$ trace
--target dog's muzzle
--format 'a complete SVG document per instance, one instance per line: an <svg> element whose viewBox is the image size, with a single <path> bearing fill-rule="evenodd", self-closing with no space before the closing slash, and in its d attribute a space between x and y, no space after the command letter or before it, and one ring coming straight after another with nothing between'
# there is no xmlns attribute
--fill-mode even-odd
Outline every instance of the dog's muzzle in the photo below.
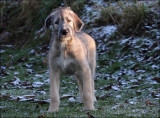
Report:
<svg viewBox="0 0 160 118"><path fill-rule="evenodd" d="M64 35L68 35L69 31L69 29L62 29L61 31L61 35L66 36Z"/></svg>
<svg viewBox="0 0 160 118"><path fill-rule="evenodd" d="M64 28L66 29L62 28L59 33L60 34L59 37L60 40L64 40L67 39L67 41L69 37L70 39L72 32L71 34L71 30L68 28Z"/></svg>

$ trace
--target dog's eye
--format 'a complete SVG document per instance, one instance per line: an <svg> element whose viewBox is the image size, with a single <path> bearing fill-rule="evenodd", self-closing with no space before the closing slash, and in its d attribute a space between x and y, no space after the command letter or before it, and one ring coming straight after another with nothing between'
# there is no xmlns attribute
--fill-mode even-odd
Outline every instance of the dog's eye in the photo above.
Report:
<svg viewBox="0 0 160 118"><path fill-rule="evenodd" d="M55 24L59 24L59 23L58 19L56 22L55 20Z"/></svg>
<svg viewBox="0 0 160 118"><path fill-rule="evenodd" d="M70 22L72 21L69 19L67 19L68 24Z"/></svg>

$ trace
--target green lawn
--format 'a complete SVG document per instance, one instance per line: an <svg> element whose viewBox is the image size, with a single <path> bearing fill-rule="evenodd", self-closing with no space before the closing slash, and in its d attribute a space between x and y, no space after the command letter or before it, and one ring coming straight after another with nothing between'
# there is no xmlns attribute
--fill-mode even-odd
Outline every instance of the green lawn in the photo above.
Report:
<svg viewBox="0 0 160 118"><path fill-rule="evenodd" d="M135 43L121 43L121 40L112 42L114 44L111 46L107 46L111 43L103 43L108 47L107 51L105 50L97 49L98 54L97 61L97 76L95 81L97 102L95 104L96 111L85 111L83 108L83 104L79 103L78 96L79 98L77 84L74 78L62 75L61 80L61 91L60 89L61 103L59 112L52 114L48 114L47 111L49 105L47 100L49 99L49 87L47 63L44 62L47 52L41 53L43 49L39 50L38 48L33 51L32 48L26 48L19 50L13 50L13 47L4 47L5 52L1 53L1 87L1 108L1 117L68 117L88 117L86 112L90 112L91 115L95 117L139 117L145 117L152 118L159 117L159 73L157 68L152 66L159 65L159 59L154 55L157 54L156 50L150 48L147 52L142 53L143 47L146 41L146 40L142 38ZM147 59L149 54L154 59ZM142 47L138 50L137 50L136 46ZM65 94L69 95L69 97L64 97ZM25 97L25 95L29 95L29 97ZM70 100L72 97L73 101ZM154 41L149 39L147 40Z"/></svg>

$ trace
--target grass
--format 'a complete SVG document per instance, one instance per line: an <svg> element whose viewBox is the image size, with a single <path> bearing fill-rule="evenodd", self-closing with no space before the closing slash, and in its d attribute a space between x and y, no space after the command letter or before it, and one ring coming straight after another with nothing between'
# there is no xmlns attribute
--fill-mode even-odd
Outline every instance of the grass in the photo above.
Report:
<svg viewBox="0 0 160 118"><path fill-rule="evenodd" d="M110 4L110 5L104 8L102 8L99 18L94 21L99 25L106 25L113 24L118 26L118 32L123 35L127 36L136 35L136 36L141 35L143 34L144 36L146 30L145 25L152 27L151 26L151 22L155 23L153 20L153 18L157 19L160 18L156 15L159 15L151 9L155 4L155 9L156 7L157 2L154 2L153 5L146 5L145 3L141 2L142 3L136 2L134 2L131 4L128 3L123 1L118 1L115 5Z"/></svg>
<svg viewBox="0 0 160 118"><path fill-rule="evenodd" d="M89 113L95 117L121 117L119 118L128 117L157 117L159 116L158 112L159 108L158 104L159 100L156 96L158 91L158 83L153 83L151 78L159 77L158 70L151 71L146 68L149 67L149 63L140 64L143 62L138 62L134 56L129 54L135 53L140 54L140 52L133 49L134 44L130 45L129 44L128 49L133 48L130 52L127 52L129 56L125 59L121 60L124 56L118 56L124 54L123 46L127 44L121 44L120 41L112 41L112 47L109 47L110 43L109 42L105 44L109 49L107 49L110 53L101 55L101 53L98 57L98 65L100 66L97 70L97 78L95 81L96 91L96 95L98 100L95 104L96 111L92 111ZM2 64L7 69L2 69L1 74L1 81L2 85L1 90L1 117L87 117L87 111L84 111L83 104L78 102L78 89L76 81L74 78L68 77L62 75L61 80L61 85L60 96L67 94L73 96L75 99L75 101L70 103L69 98L65 98L61 99L60 111L56 113L52 114L46 112L48 108L49 104L47 103L36 103L33 101L25 101L13 100L2 95L18 96L31 95L35 95L35 99L41 100L45 100L49 99L49 84L45 82L48 78L47 65L43 65L42 61L46 54L45 55L29 54L32 49L31 47L27 49L27 55L25 50L20 51L18 50L13 50L9 48L3 48L7 51L1 54L2 56L1 60ZM44 85L37 87L32 87L24 88L23 83L27 83L30 85L38 81L43 82ZM11 84L14 80L15 77L19 78L21 82L20 85L15 85ZM134 43L140 46L146 41L142 39ZM20 60L25 54L30 57L24 62ZM13 57L18 58L13 61L13 59L7 60L8 55L14 54ZM134 72L137 70L145 70L145 72ZM11 66L6 66L6 63L11 63ZM32 70L32 73L28 72L28 68ZM25 66L26 64L31 65L31 67ZM155 60L154 64L159 63ZM41 93L43 90L46 94ZM15 72L20 72L16 75ZM133 72L129 73L131 69ZM149 52L145 54L147 56ZM10 68L14 66L14 69ZM154 54L149 56L154 56Z"/></svg>
<svg viewBox="0 0 160 118"><path fill-rule="evenodd" d="M112 96L103 100L98 100L98 102L96 102L95 107L98 109L95 111L91 112L92 115L96 117L123 117L147 117L145 116L152 117L158 117L158 111L157 113L158 107L157 102L154 100L148 100L154 105L148 105L145 103L146 99L147 98L143 98L143 100L140 96L136 101L135 104L130 104L125 101L130 100L132 100L133 97L138 95L135 95L135 90L123 90L120 92L114 91L110 91L108 92L112 92ZM14 117L12 116L19 117L36 117L40 116L51 117L87 117L86 111L83 110L83 105L79 103L69 103L67 99L61 101L60 111L56 113L52 114L47 114L46 112L48 108L48 104L40 104L29 102L25 102L13 101L2 99L1 104L1 106L5 106L6 107L2 109L2 112L1 117ZM116 98L116 95L121 95L121 98ZM26 93L23 91L26 95L27 93L26 91Z"/></svg>

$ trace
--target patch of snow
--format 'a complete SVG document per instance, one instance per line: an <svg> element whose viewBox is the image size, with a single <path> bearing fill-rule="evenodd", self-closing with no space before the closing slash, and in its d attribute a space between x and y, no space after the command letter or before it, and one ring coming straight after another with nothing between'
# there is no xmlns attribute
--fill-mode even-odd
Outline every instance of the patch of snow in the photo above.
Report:
<svg viewBox="0 0 160 118"><path fill-rule="evenodd" d="M32 49L30 52L30 54L34 54L35 53L35 49Z"/></svg>
<svg viewBox="0 0 160 118"><path fill-rule="evenodd" d="M109 25L111 26L104 26L93 28L87 31L90 35L91 33L91 36L95 38L96 39L97 39L101 38L105 36L106 37L108 37L114 33L117 29L117 27L113 25ZM105 41L108 39L106 38L103 40Z"/></svg>
<svg viewBox="0 0 160 118"><path fill-rule="evenodd" d="M136 82L138 82L138 80L136 79L131 79L130 81L131 83Z"/></svg>
<svg viewBox="0 0 160 118"><path fill-rule="evenodd" d="M139 73L143 73L147 71L143 70L138 70L135 72Z"/></svg>
<svg viewBox="0 0 160 118"><path fill-rule="evenodd" d="M15 75L18 75L20 73L18 72L14 72Z"/></svg>
<svg viewBox="0 0 160 118"><path fill-rule="evenodd" d="M4 53L6 51L4 50L0 50L0 53Z"/></svg>
<svg viewBox="0 0 160 118"><path fill-rule="evenodd" d="M85 11L83 14L82 19L83 22L84 20L85 24L90 23L95 21L95 19L96 19L100 16L101 8L108 5L106 3L104 4L105 3L101 0L94 0L90 1L94 4L90 5L84 5Z"/></svg>
<svg viewBox="0 0 160 118"><path fill-rule="evenodd" d="M127 72L126 70L126 75L130 75L134 76L135 74L136 73L132 70L128 70Z"/></svg>
<svg viewBox="0 0 160 118"><path fill-rule="evenodd" d="M72 96L70 99L69 97L69 102L75 102L75 100Z"/></svg>
<svg viewBox="0 0 160 118"><path fill-rule="evenodd" d="M16 80L12 82L14 85L18 85L20 83L20 79L16 77Z"/></svg>
<svg viewBox="0 0 160 118"><path fill-rule="evenodd" d="M159 65L152 65L151 67L154 69L159 69Z"/></svg>
<svg viewBox="0 0 160 118"><path fill-rule="evenodd" d="M2 109L6 108L6 106L0 106L0 109Z"/></svg>
<svg viewBox="0 0 160 118"><path fill-rule="evenodd" d="M6 68L6 66L0 66L0 68L5 70Z"/></svg>
<svg viewBox="0 0 160 118"><path fill-rule="evenodd" d="M41 82L33 82L32 86L35 87L39 87L43 85L45 83Z"/></svg>
<svg viewBox="0 0 160 118"><path fill-rule="evenodd" d="M144 44L151 45L154 43L148 38L143 38L137 37L139 38L133 38L135 39L131 42L134 44L137 44L135 43L142 41L146 43Z"/></svg>
<svg viewBox="0 0 160 118"><path fill-rule="evenodd" d="M112 26L107 26L103 27L102 31L106 34L109 35L110 35L116 31L118 29L116 28L118 27L114 26L110 25Z"/></svg>
<svg viewBox="0 0 160 118"><path fill-rule="evenodd" d="M0 45L3 47L8 47L6 48L14 47L11 45Z"/></svg>
<svg viewBox="0 0 160 118"><path fill-rule="evenodd" d="M113 90L120 91L122 90L120 89L116 86L111 86Z"/></svg>
<svg viewBox="0 0 160 118"><path fill-rule="evenodd" d="M116 98L121 98L121 95L117 95Z"/></svg>
<svg viewBox="0 0 160 118"><path fill-rule="evenodd" d="M64 94L60 97L67 97L72 95L66 94Z"/></svg>
<svg viewBox="0 0 160 118"><path fill-rule="evenodd" d="M49 82L49 79L43 81L48 84L49 84L50 80Z"/></svg>
<svg viewBox="0 0 160 118"><path fill-rule="evenodd" d="M44 91L39 91L39 93L45 95L47 93Z"/></svg>
<svg viewBox="0 0 160 118"><path fill-rule="evenodd" d="M125 81L121 81L121 84L124 85L128 84L129 83Z"/></svg>
<svg viewBox="0 0 160 118"><path fill-rule="evenodd" d="M93 6L86 5L84 6L85 8L85 12L82 18L82 21L86 22L84 23L86 24L90 22L92 22L97 18L99 17L100 11L99 10L101 9L95 10L95 7ZM99 11L99 12L98 13L98 11Z"/></svg>
<svg viewBox="0 0 160 118"><path fill-rule="evenodd" d="M125 39L121 40L121 44L124 44L130 40L130 38Z"/></svg>
<svg viewBox="0 0 160 118"><path fill-rule="evenodd" d="M26 68L27 72L33 73L33 70L31 69L27 69Z"/></svg>
<svg viewBox="0 0 160 118"><path fill-rule="evenodd" d="M132 101L128 102L131 104L136 104L136 102Z"/></svg>
<svg viewBox="0 0 160 118"><path fill-rule="evenodd" d="M44 76L40 74L36 74L35 76L41 78Z"/></svg>
<svg viewBox="0 0 160 118"><path fill-rule="evenodd" d="M158 84L156 81L151 81L151 85L152 83L154 85L155 83L155 85Z"/></svg>
<svg viewBox="0 0 160 118"><path fill-rule="evenodd" d="M14 47L11 45L5 45L5 47L9 47L7 48Z"/></svg>
<svg viewBox="0 0 160 118"><path fill-rule="evenodd" d="M34 65L25 64L25 66L28 68L30 68Z"/></svg>

